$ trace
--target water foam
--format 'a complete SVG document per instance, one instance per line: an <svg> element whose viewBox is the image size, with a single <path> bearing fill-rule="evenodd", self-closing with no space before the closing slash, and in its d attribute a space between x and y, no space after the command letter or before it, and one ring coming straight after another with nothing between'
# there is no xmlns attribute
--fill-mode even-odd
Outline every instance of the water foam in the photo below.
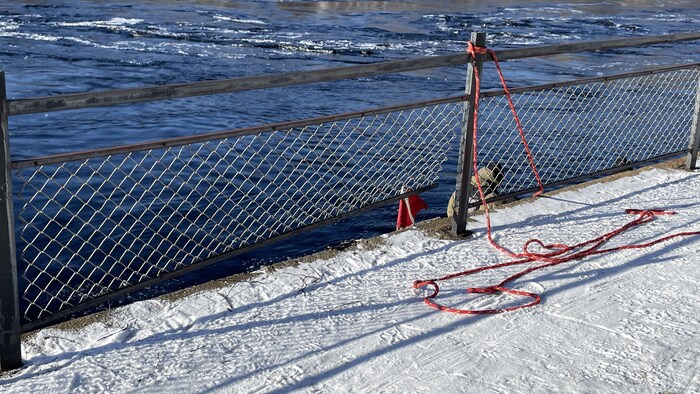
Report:
<svg viewBox="0 0 700 394"><path fill-rule="evenodd" d="M135 25L144 22L144 20L135 18L112 18L108 20L96 21L68 22L51 22L50 24L55 26L72 27L111 27L126 26Z"/></svg>
<svg viewBox="0 0 700 394"><path fill-rule="evenodd" d="M238 23L249 24L264 25L268 25L268 23L261 20L253 19L243 19L231 17L229 17L221 15L214 15L213 18L218 20Z"/></svg>

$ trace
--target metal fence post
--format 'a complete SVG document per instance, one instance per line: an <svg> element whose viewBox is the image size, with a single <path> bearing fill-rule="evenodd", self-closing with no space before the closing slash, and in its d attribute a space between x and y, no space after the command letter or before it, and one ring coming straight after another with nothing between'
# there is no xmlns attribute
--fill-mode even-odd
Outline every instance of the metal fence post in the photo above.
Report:
<svg viewBox="0 0 700 394"><path fill-rule="evenodd" d="M472 233L466 229L468 217L467 213L469 202L469 197L472 193L471 176L472 178L473 142L474 130L473 126L474 116L474 108L476 97L473 93L475 92L477 80L474 76L474 67L470 61L467 71L465 94L469 96L463 115L462 133L460 143L456 185L454 204L454 212L452 218L452 234L456 236L468 236ZM470 39L475 46L482 47L486 45L486 34L473 32ZM484 55L476 54L474 63L480 75L482 75L482 68Z"/></svg>
<svg viewBox="0 0 700 394"><path fill-rule="evenodd" d="M692 124L691 128L689 152L687 158L686 167L689 171L697 168L696 163L697 165L698 154L700 150L700 76L698 79L698 85L696 91L696 97Z"/></svg>
<svg viewBox="0 0 700 394"><path fill-rule="evenodd" d="M15 240L10 160L8 116L8 106L6 94L5 73L0 70L0 129L2 141L0 145L0 213L0 370L7 370L22 367L21 350L21 334Z"/></svg>

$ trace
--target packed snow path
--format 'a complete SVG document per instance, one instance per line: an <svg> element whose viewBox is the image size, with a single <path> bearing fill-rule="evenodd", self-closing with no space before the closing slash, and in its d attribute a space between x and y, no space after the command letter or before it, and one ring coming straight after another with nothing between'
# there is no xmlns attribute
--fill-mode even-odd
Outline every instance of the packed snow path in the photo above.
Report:
<svg viewBox="0 0 700 394"><path fill-rule="evenodd" d="M23 342L25 367L17 372L0 374L0 391L15 393L48 392L231 392L413 392L417 393L506 392L700 392L700 237L680 239L642 250L630 250L592 257L533 273L515 282L514 287L543 294L542 305L496 316L456 316L429 308L411 289L412 281L508 260L486 243L481 217L475 217L476 237L463 241L438 240L413 229L387 236L381 248L345 250L333 258L267 272L252 279L200 292L174 301L154 300L139 302L111 312L108 317L77 330L43 329ZM676 216L665 216L612 240L611 245L648 241L673 232L700 230L700 173L657 169L617 180L559 194L495 212L492 216L497 239L514 250L530 237L571 244L597 235L629 221L625 208L660 208L678 211ZM464 287L496 283L510 272L505 269L443 284L440 302L461 307L466 299ZM470 306L489 307L511 302L507 296L482 296L472 300Z"/></svg>

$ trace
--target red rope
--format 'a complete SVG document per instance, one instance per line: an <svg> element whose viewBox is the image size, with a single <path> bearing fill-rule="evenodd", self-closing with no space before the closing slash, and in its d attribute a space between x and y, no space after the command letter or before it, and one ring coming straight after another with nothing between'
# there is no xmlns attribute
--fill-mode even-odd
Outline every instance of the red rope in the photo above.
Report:
<svg viewBox="0 0 700 394"><path fill-rule="evenodd" d="M440 278L414 281L413 287L417 289L429 286L433 287L433 293L423 298L424 302L430 306L443 311L460 314L496 314L534 306L540 303L541 298L538 294L504 287L509 283L534 271L590 256L621 250L646 248L672 239L687 236L700 235L700 231L675 233L646 243L634 244L608 248L600 248L609 240L626 231L651 221L658 215L675 215L674 211L627 209L626 214L636 214L637 218L618 228L593 239L571 246L564 244L546 244L538 239L530 239L524 244L522 253L515 253L498 244L493 238L491 227L490 214L478 171L477 142L478 109L480 89L480 76L474 61L476 54L489 54L493 59L501 82L532 170L539 186L539 191L534 194L539 196L544 190L521 124L494 51L484 47L477 47L468 41L468 52L471 56L476 84L475 94L473 130L473 168L478 191L485 211L487 238L492 246L517 260L472 269L451 274ZM466 288L468 294L494 294L505 293L532 299L529 303L497 309L484 309L478 310L453 308L438 304L435 300L440 290L437 282L474 274L485 271L502 268L540 261L541 264L530 267L508 277L494 286ZM529 250L534 243L546 252L539 253Z"/></svg>

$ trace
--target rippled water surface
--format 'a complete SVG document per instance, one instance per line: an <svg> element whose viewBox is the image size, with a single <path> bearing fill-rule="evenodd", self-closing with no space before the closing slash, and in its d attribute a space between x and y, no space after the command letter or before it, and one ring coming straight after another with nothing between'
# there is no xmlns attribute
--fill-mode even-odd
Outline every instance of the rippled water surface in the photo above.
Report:
<svg viewBox="0 0 700 394"><path fill-rule="evenodd" d="M411 1L156 1L122 2L85 0L66 2L28 1L0 1L0 68L6 71L9 98L19 98L316 69L461 52L471 31L486 31L490 47L497 49L561 42L640 36L700 29L700 1L621 1ZM457 94L464 88L464 69L456 67L325 84L125 106L13 117L10 121L13 160L58 153L236 128L243 126L317 116ZM700 61L700 43L678 44L516 61L506 64L504 70L513 85L533 84L622 71L647 66ZM247 255L192 280L233 272L257 263L305 253L347 239L373 235L393 229L394 207L366 214L266 250ZM454 151L439 188L425 196L432 208L421 217L442 216L454 181ZM494 77L484 83L495 87Z"/></svg>

